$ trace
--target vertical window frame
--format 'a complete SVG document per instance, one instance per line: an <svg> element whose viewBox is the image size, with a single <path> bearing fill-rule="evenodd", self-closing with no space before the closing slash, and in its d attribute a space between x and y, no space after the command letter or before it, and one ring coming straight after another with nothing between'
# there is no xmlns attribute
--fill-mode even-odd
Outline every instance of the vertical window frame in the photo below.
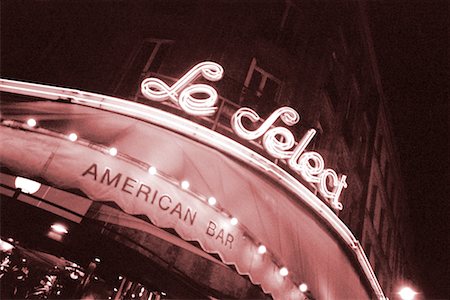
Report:
<svg viewBox="0 0 450 300"><path fill-rule="evenodd" d="M276 83L278 87L275 96L275 100L274 98L272 102L279 103L279 99L283 85L283 81L278 78L271 73L265 70L257 64L257 59L253 57L245 79L244 84L244 89L249 90L250 83L253 77L255 72L258 72L261 76L261 81L259 82L257 91L255 91L258 97L262 97L264 93L264 88L266 85L268 79L269 79ZM245 93L241 92L240 103L246 100L244 98Z"/></svg>

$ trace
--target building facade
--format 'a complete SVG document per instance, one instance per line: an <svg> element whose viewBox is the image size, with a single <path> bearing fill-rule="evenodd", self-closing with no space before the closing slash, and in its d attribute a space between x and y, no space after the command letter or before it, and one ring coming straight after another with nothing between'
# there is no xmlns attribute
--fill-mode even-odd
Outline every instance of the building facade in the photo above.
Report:
<svg viewBox="0 0 450 300"><path fill-rule="evenodd" d="M289 168L286 159L271 158L263 148L262 141L249 141L235 136L230 122L239 107L250 107L265 120L278 108L288 106L299 112L301 120L290 129L298 142L312 127L316 133L308 148L323 155L326 166L347 177L347 186L341 194L342 211L325 202L351 231L362 246L386 297L395 298L397 285L410 276L408 213L407 199L403 186L381 82L371 38L368 14L364 2L339 2L276 0L270 1L218 1L213 4L206 1L183 3L176 1L161 1L126 3L121 1L60 3L51 1L26 4L6 3L2 13L2 78L65 87L108 95L152 106L190 120L238 142L267 158L305 185L319 199L323 199L317 186L310 184ZM224 68L224 77L213 83L203 78L198 81L211 86L220 94L214 116L192 116L170 101L150 101L141 91L141 82L147 78L159 78L171 86L196 64L203 61L216 62ZM215 296L262 297L265 291L255 290L249 282L234 279L242 284L242 293L233 293L231 288ZM308 296L321 298L328 294L315 288ZM369 297L377 296L365 282ZM210 287L219 284L210 278L206 281ZM87 175L97 172L87 169ZM7 13L20 10L19 14Z"/></svg>

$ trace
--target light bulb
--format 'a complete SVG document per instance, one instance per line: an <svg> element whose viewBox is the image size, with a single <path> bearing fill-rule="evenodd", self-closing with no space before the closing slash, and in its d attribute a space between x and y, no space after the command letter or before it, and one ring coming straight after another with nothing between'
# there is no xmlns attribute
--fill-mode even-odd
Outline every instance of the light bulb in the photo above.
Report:
<svg viewBox="0 0 450 300"><path fill-rule="evenodd" d="M287 268L286 267L282 267L281 269L280 267L279 274L284 277L288 275L288 273L289 273Z"/></svg>
<svg viewBox="0 0 450 300"><path fill-rule="evenodd" d="M181 185L182 189L186 190L190 187L190 183L187 181L185 180L181 182Z"/></svg>
<svg viewBox="0 0 450 300"><path fill-rule="evenodd" d="M214 206L217 202L216 198L212 197L209 197L208 200L209 205Z"/></svg>
<svg viewBox="0 0 450 300"><path fill-rule="evenodd" d="M119 151L115 148L113 147L109 149L109 154L112 156L116 156L118 152Z"/></svg>
<svg viewBox="0 0 450 300"><path fill-rule="evenodd" d="M148 170L149 174L154 175L157 173L157 169L153 166L151 166Z"/></svg>
<svg viewBox="0 0 450 300"><path fill-rule="evenodd" d="M263 254L267 252L267 248L263 245L260 245L258 248L258 252L259 254Z"/></svg>
<svg viewBox="0 0 450 300"><path fill-rule="evenodd" d="M78 138L77 134L73 133L70 133L68 137L70 141L75 142Z"/></svg>
<svg viewBox="0 0 450 300"><path fill-rule="evenodd" d="M416 297L415 296L417 293L409 287L403 287L398 294L399 294L402 300L412 300Z"/></svg>
<svg viewBox="0 0 450 300"><path fill-rule="evenodd" d="M27 125L31 127L35 127L37 124L36 120L31 118L27 120Z"/></svg>
<svg viewBox="0 0 450 300"><path fill-rule="evenodd" d="M303 293L307 291L308 289L308 287L306 283L301 283L299 286L299 290Z"/></svg>

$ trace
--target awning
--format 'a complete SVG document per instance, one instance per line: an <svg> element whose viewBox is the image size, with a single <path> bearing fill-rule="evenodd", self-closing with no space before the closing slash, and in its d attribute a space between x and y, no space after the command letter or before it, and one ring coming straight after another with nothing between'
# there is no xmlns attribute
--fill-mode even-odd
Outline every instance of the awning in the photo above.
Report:
<svg viewBox="0 0 450 300"><path fill-rule="evenodd" d="M65 103L33 101L18 103L4 103L1 108L3 120L25 121L31 117L36 119L41 129L26 130L13 126L0 126L0 137L2 144L0 151L0 163L18 175L43 179L62 189L79 189L95 201L112 201L129 214L146 215L156 226L174 229L185 240L198 242L206 252L219 254L225 264L234 264L239 273L249 275L250 279L278 299L298 299L301 295L296 285L305 281L317 299L365 299L370 297L349 249L301 200L287 191L266 175L219 151L183 135L143 121L103 110ZM75 131L79 138L76 142L69 141L64 135ZM278 272L281 266L288 267L289 275L283 278ZM207 200L211 195L217 199L218 205L214 207L208 205ZM117 148L119 155L111 156L107 150L110 146ZM269 249L263 256L257 250L261 243ZM149 166L156 166L158 175L150 175L147 170ZM237 217L238 225L230 225L230 217ZM180 183L185 180L189 182L189 188L183 189ZM63 133L57 136L51 132Z"/></svg>

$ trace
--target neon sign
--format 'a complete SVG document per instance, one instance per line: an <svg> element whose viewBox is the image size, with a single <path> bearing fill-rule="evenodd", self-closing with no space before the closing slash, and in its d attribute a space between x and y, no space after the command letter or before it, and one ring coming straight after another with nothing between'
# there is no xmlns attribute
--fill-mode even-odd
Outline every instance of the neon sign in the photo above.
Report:
<svg viewBox="0 0 450 300"><path fill-rule="evenodd" d="M218 98L217 91L212 87L205 84L194 84L187 86L201 75L206 79L213 81L219 81L223 76L223 69L219 64L212 62L202 62L195 66L171 86L156 78L147 78L142 81L141 86L141 93L147 98L156 101L160 101L169 100L178 105L188 114L199 116L209 116L214 114L218 107L214 107ZM207 94L208 98L197 98L192 95L197 94Z"/></svg>
<svg viewBox="0 0 450 300"><path fill-rule="evenodd" d="M191 136L196 136L197 140L216 149L220 149L234 158L241 159L252 164L260 171L266 170L270 172L269 176L278 179L281 185L298 197L314 211L325 220L327 224L333 228L338 235L353 252L373 290L379 299L385 299L384 293L366 256L361 245L346 225L329 209L303 185L276 165L264 160L252 150L224 136L205 127L196 125L190 121L183 119L176 115L142 104L108 96L77 90L10 80L0 78L0 91L56 101L63 99L67 100L74 104L103 110L108 112L117 113L132 117L138 117L144 121L161 125L172 131L182 133ZM261 277L260 274L267 274L259 269L253 272L242 269L246 261L254 261L245 259L243 264L239 263L239 274L249 274L251 281L267 287L267 291L284 299L289 298L280 296L280 292L291 292L284 288L274 287L272 277L266 276ZM65 155L61 156L56 155L51 164L63 158L62 167L53 168L53 175L45 174L49 182L56 179L60 184L61 170L69 170L69 174L80 174L86 170L81 164L82 171L73 173L75 169L80 168L79 161L67 169L68 160ZM221 229L218 234L214 224L205 223L210 229L206 234L211 238L206 240L217 241L226 246L231 246L231 242L226 241ZM136 187L131 179L126 179L121 187L121 195L129 195L129 191L133 191L132 187ZM185 214L179 214L178 201L175 206L166 212L172 212L174 217L190 220L191 215ZM9 163L11 168L20 166L27 169L31 166L22 160L8 160L3 161ZM101 201L105 190L90 186L88 191L95 191L99 195L92 198ZM303 143L305 148L309 144L308 137L313 138L315 131L311 128L311 133L304 136L297 144ZM21 132L11 132L11 138L7 141L21 143L25 138L16 135ZM122 201L123 197L108 197L107 202L114 198L124 204L131 203L131 207L135 208L134 201ZM115 184L117 174L111 179L111 174L104 174L107 184ZM269 250L264 245L260 245L257 250L260 255ZM5 150L12 149L20 149L20 147L2 147L3 155L11 156ZM1 126L13 127L10 120L4 120ZM146 171L152 175L157 174L157 170L151 167ZM79 138L73 145L87 146L86 142L81 142ZM210 247L208 243L204 248L208 252L218 248L214 246ZM102 146L99 153L108 153L108 147ZM143 196L148 192L139 186L141 192L138 196ZM212 206L217 203L215 198L207 201ZM76 183L79 188L78 179L71 179L67 181ZM261 279L270 278L267 286ZM237 236L233 243L233 248L235 243L242 240ZM112 161L117 162L124 161L124 157ZM296 149L302 154L301 148L297 145ZM26 131L33 127L27 124ZM181 236L189 240L192 236ZM225 217L224 222L232 222ZM118 189L106 189L110 192ZM39 145L31 148L40 149ZM198 219L204 214L197 214ZM42 156L35 155L36 160ZM295 290L302 291L301 286ZM38 171L34 177L40 176ZM176 226L183 222L175 222ZM68 140L74 141L67 135ZM16 156L18 151L13 151ZM33 142L39 143L39 139ZM127 165L126 170L131 166ZM252 262L251 267L255 265Z"/></svg>
<svg viewBox="0 0 450 300"><path fill-rule="evenodd" d="M261 126L255 130L251 131L245 128L242 122L242 118L246 118L255 123L261 119L255 111L245 107L240 109L232 116L231 125L235 133L240 137L247 140L254 140L262 137L262 143L264 148L272 157L280 159L286 159L290 168L294 171L299 174L307 181L317 185L322 196L329 200L331 206L336 209L342 210L342 203L338 201L340 195L343 189L347 187L346 179L346 175L342 175L340 179L334 170L324 168L324 161L322 157L319 153L312 151L304 151L316 133L316 129L309 129L299 142L295 148L291 150L295 144L295 138L292 132L284 127L277 127L271 128L275 121L279 118L287 125L291 126L297 123L300 118L297 112L293 109L289 107L282 107L273 112Z"/></svg>
<svg viewBox="0 0 450 300"><path fill-rule="evenodd" d="M316 133L314 129L309 129L296 145L295 137L291 131L284 127L272 127L279 117L287 126L294 126L300 119L298 112L289 107L282 107L273 112L255 131L246 129L242 121L244 117L254 123L260 121L260 116L250 108L242 107L231 117L231 126L235 133L240 137L246 140L255 140L261 138L264 149L274 158L287 160L289 168L301 176L307 181L316 185L321 195L328 200L331 206L336 209L342 210L343 206L339 199L343 189L347 187L346 175L338 176L333 169L325 168L324 159L320 154L314 151L304 151ZM212 116L217 110L216 104L218 97L217 91L211 86L204 84L190 84L200 76L211 81L219 81L223 76L223 68L219 64L207 61L197 64L170 87L160 79L151 77L143 80L141 87L142 94L147 98L159 102L169 100L176 104L188 114L196 116ZM195 98L194 94L207 94L207 98Z"/></svg>

